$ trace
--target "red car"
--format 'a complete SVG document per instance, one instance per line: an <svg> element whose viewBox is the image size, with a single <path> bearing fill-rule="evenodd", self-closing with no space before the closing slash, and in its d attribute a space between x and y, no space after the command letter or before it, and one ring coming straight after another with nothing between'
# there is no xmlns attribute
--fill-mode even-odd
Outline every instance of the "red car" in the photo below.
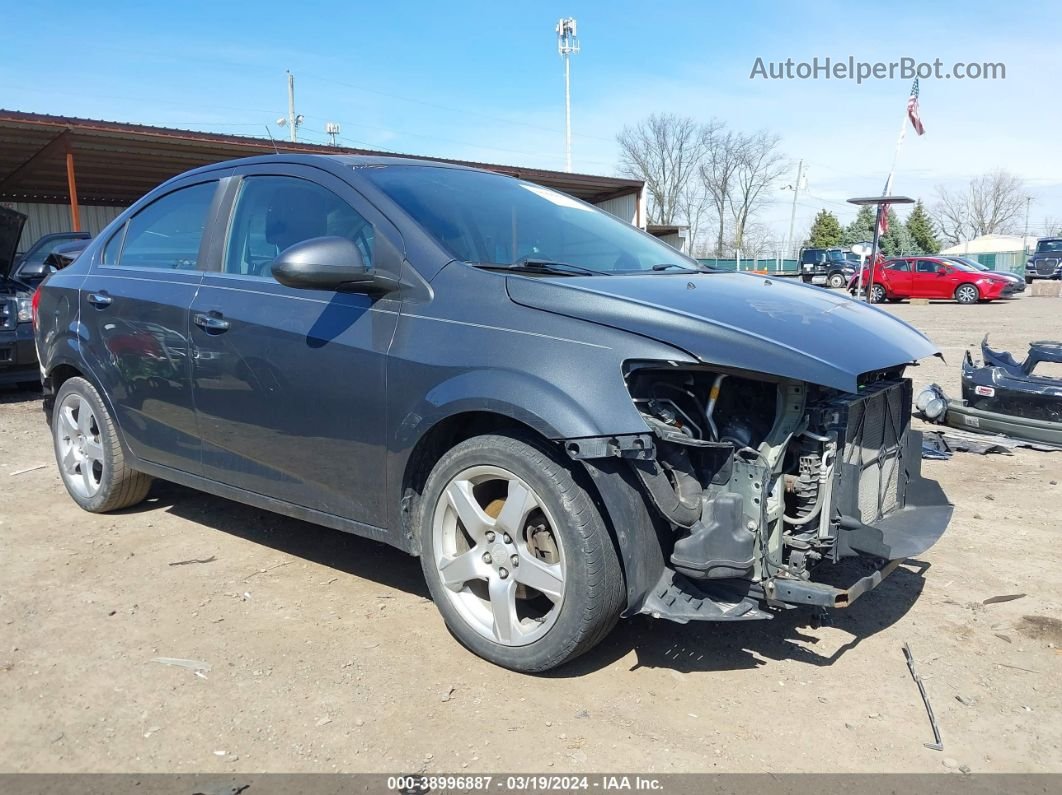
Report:
<svg viewBox="0 0 1062 795"><path fill-rule="evenodd" d="M963 304L969 304L1002 298L1010 283L1004 277L978 270L963 263L934 257L894 257L878 262L875 268L871 300L876 303L886 300L897 301L908 298L951 299ZM849 281L849 291L854 295L858 287L858 274ZM864 290L869 282L869 268L863 268Z"/></svg>

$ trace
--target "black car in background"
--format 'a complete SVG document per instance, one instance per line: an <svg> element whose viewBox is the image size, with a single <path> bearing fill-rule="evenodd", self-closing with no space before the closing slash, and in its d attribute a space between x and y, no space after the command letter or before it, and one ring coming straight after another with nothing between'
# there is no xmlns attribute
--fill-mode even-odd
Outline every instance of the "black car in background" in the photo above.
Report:
<svg viewBox="0 0 1062 795"><path fill-rule="evenodd" d="M1062 279L1062 238L1053 237L1038 239L1036 249L1027 261L1025 271L1025 283L1029 284L1038 279L1048 279L1055 280Z"/></svg>
<svg viewBox="0 0 1062 795"><path fill-rule="evenodd" d="M23 257L14 254L27 219L25 215L8 208L0 207L0 384L14 384L40 387L40 375L37 357L33 341L32 312L32 298L34 290L50 273L67 266L85 249L91 237L86 233L59 233L42 236Z"/></svg>
<svg viewBox="0 0 1062 795"><path fill-rule="evenodd" d="M904 367L937 351L921 333L878 309L829 292L747 274L713 271L612 215L560 192L496 173L408 159L279 155L217 164L181 175L149 193L104 230L72 265L49 276L35 296L35 321L57 463L70 497L89 512L116 510L144 500L155 477L388 543L419 557L432 597L454 635L477 654L512 669L541 672L598 644L620 617L642 613L679 622L766 619L791 607L844 607L943 534L952 509L936 483L920 477L921 435L910 430L911 384Z"/></svg>
<svg viewBox="0 0 1062 795"><path fill-rule="evenodd" d="M839 248L803 248L800 252L799 263L801 279L805 283L820 285L836 289L845 287L857 270L858 264L851 261L845 251Z"/></svg>
<svg viewBox="0 0 1062 795"><path fill-rule="evenodd" d="M0 384L20 384L31 385L40 383L38 363L33 341L32 314L32 294L35 286L18 277L19 260L16 256L17 245L28 216L8 208L0 207Z"/></svg>

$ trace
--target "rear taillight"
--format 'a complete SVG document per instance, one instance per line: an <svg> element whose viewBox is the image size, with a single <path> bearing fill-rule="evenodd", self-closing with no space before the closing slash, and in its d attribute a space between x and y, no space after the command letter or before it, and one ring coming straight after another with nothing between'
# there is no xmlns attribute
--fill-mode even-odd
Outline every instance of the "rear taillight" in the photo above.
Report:
<svg viewBox="0 0 1062 795"><path fill-rule="evenodd" d="M38 321L38 311L41 292L39 286L34 292L32 297L31 304L32 322L33 328L36 332Z"/></svg>

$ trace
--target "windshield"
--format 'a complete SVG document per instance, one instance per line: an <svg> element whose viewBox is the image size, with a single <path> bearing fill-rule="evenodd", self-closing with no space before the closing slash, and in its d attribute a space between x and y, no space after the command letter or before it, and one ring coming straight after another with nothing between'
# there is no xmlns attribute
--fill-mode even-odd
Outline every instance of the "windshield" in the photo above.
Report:
<svg viewBox="0 0 1062 795"><path fill-rule="evenodd" d="M1037 245L1036 253L1055 253L1062 252L1062 240L1045 240L1043 241L1039 241Z"/></svg>
<svg viewBox="0 0 1062 795"><path fill-rule="evenodd" d="M845 262L846 258L844 252L840 250L828 250L826 253L828 261L833 262Z"/></svg>
<svg viewBox="0 0 1062 795"><path fill-rule="evenodd" d="M557 191L534 184L492 173L425 166L391 166L366 170L364 174L456 258L470 263L509 266L530 260L571 265L599 272L675 272L700 269L698 265L675 249L611 215Z"/></svg>

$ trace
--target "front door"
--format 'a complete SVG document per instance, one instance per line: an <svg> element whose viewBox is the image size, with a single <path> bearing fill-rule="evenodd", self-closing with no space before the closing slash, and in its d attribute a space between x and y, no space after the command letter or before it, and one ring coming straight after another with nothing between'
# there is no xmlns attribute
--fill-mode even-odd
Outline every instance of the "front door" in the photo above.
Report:
<svg viewBox="0 0 1062 795"><path fill-rule="evenodd" d="M207 274L191 308L194 349L194 392L202 441L202 467L206 477L238 488L375 526L383 525L384 455L386 418L385 357L397 325L398 302L382 297L285 287L272 278L270 266L277 254L295 243L321 236L344 236L358 245L367 264L399 274L401 242L392 226L340 179L316 169L280 165L245 169L240 178L219 272Z"/></svg>
<svg viewBox="0 0 1062 795"><path fill-rule="evenodd" d="M188 344L188 310L202 279L201 252L206 249L204 233L213 214L219 180L200 177L200 182L180 186L144 207L112 234L81 287L82 354L88 368L112 404L118 424L132 453L143 460L195 473L199 466L199 441L191 390L191 367Z"/></svg>

